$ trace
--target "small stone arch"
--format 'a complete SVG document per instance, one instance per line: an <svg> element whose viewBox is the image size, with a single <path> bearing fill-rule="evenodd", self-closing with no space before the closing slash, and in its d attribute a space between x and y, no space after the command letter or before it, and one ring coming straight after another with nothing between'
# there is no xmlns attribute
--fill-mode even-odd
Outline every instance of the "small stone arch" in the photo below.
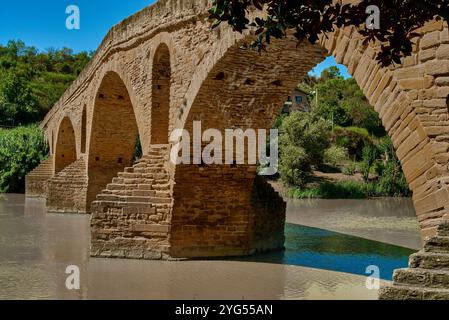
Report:
<svg viewBox="0 0 449 320"><path fill-rule="evenodd" d="M87 111L86 109L87 107L85 103L82 110L81 121L81 152L82 154L86 153L87 135Z"/></svg>
<svg viewBox="0 0 449 320"><path fill-rule="evenodd" d="M76 141L74 128L72 122L68 116L64 117L59 126L55 148L54 171L56 174L63 170L66 167L74 162L77 158L76 145Z"/></svg>
<svg viewBox="0 0 449 320"><path fill-rule="evenodd" d="M133 105L131 101L130 95L125 84L121 78L116 72L108 71L104 76L95 97L90 134L89 144L88 165L88 181L87 202L88 206L115 176L125 168L132 165L136 139L138 135L138 127Z"/></svg>
<svg viewBox="0 0 449 320"><path fill-rule="evenodd" d="M153 58L152 71L151 120L151 144L168 144L170 111L170 96L172 72L170 51L168 47L165 43L161 43L156 50Z"/></svg>

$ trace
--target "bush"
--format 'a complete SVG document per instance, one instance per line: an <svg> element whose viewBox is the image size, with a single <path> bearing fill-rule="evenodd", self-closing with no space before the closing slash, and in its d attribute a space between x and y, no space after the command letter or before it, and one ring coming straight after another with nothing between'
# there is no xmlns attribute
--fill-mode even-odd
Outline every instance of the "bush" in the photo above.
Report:
<svg viewBox="0 0 449 320"><path fill-rule="evenodd" d="M346 166L343 170L343 173L346 175L351 176L357 173L358 170L357 165L356 163L352 162L350 164Z"/></svg>
<svg viewBox="0 0 449 320"><path fill-rule="evenodd" d="M330 123L320 118L314 118L310 113L293 112L283 120L280 130L279 144L280 148L280 159L279 172L282 180L289 185L300 187L304 185L308 175L311 171L313 166L318 166L322 164L324 160L324 152L329 146L330 131L331 127Z"/></svg>
<svg viewBox="0 0 449 320"><path fill-rule="evenodd" d="M367 184L359 182L349 181L344 181L335 183L326 182L320 185L319 187L322 198L327 199L363 199L369 197L369 189Z"/></svg>
<svg viewBox="0 0 449 320"><path fill-rule="evenodd" d="M298 188L291 189L288 194L290 197L298 199L311 199L315 198L330 199L364 199L374 195L374 185L361 182L350 181L334 182L325 182L316 187L311 188L303 190Z"/></svg>
<svg viewBox="0 0 449 320"><path fill-rule="evenodd" d="M308 174L311 170L310 166L310 162L304 149L300 147L289 145L284 146L282 155L280 161L279 169L279 173L283 182L289 185L300 187L304 186L306 182Z"/></svg>
<svg viewBox="0 0 449 320"><path fill-rule="evenodd" d="M396 196L410 196L411 194L399 161L396 156L394 148L390 138L389 137L385 137L380 140L378 147L383 156L383 162L378 165L377 172L380 177L376 187L376 193L381 195Z"/></svg>
<svg viewBox="0 0 449 320"><path fill-rule="evenodd" d="M369 175L371 172L371 170L375 163L379 155L379 153L377 147L373 145L368 145L363 148L362 152L363 156L362 155L363 160L362 165L362 172L365 183L369 181Z"/></svg>
<svg viewBox="0 0 449 320"><path fill-rule="evenodd" d="M335 167L340 164L348 158L348 152L346 148L340 147L334 145L324 151L324 160L326 163L331 165Z"/></svg>
<svg viewBox="0 0 449 320"><path fill-rule="evenodd" d="M11 130L0 130L0 192L24 192L25 186L25 176L36 167L38 166L41 161L45 159L49 151L48 146L44 141L42 130L36 126L21 127Z"/></svg>
<svg viewBox="0 0 449 320"><path fill-rule="evenodd" d="M336 145L347 149L350 156L354 156L356 160L361 160L362 156L362 151L364 147L368 145L372 145L372 141L369 133L365 128L351 127L344 128L342 127L335 127L333 134L333 141Z"/></svg>

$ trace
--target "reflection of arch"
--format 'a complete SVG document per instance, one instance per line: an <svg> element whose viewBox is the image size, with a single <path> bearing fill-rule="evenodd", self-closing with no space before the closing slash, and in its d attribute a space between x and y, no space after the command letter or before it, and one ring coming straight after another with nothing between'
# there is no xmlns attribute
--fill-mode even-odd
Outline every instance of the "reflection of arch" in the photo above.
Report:
<svg viewBox="0 0 449 320"><path fill-rule="evenodd" d="M156 51L153 62L152 73L152 98L151 121L151 144L167 144L168 142L169 119L170 103L171 68L170 59L170 53L167 45L161 44Z"/></svg>
<svg viewBox="0 0 449 320"><path fill-rule="evenodd" d="M86 133L87 128L86 124L87 120L86 109L86 105L83 106L83 107L81 123L81 153L85 153L86 152L86 148L87 132Z"/></svg>
<svg viewBox="0 0 449 320"><path fill-rule="evenodd" d="M55 149L55 174L61 171L67 166L74 162L77 158L76 151L76 143L74 129L71 120L66 116L62 121L59 128Z"/></svg>
<svg viewBox="0 0 449 320"><path fill-rule="evenodd" d="M125 85L118 74L114 72L108 72L104 77L96 96L92 119L89 148L88 169L89 184L88 189L87 200L88 206L107 184L111 182L112 178L125 168L132 165L133 154L138 133L138 129L133 108L128 91Z"/></svg>

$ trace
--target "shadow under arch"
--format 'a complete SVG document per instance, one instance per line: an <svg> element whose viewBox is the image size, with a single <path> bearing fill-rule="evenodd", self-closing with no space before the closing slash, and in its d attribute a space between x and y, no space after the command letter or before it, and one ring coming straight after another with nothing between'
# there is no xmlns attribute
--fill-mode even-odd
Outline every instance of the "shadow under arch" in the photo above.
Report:
<svg viewBox="0 0 449 320"><path fill-rule="evenodd" d="M69 117L64 117L59 127L55 148L54 169L55 175L61 171L69 165L73 163L77 159L76 142L75 133L74 128L72 122Z"/></svg>
<svg viewBox="0 0 449 320"><path fill-rule="evenodd" d="M170 107L171 75L171 58L169 48L165 43L161 43L156 50L153 61L152 70L152 96L151 119L151 144L155 145L162 144L168 144L169 129Z"/></svg>
<svg viewBox="0 0 449 320"><path fill-rule="evenodd" d="M106 73L96 94L91 127L87 171L88 169L88 182L87 201L88 211L90 205L95 198L117 174L119 172L133 164L133 157L138 135L138 127L134 110L128 91L125 84L117 73L111 71Z"/></svg>

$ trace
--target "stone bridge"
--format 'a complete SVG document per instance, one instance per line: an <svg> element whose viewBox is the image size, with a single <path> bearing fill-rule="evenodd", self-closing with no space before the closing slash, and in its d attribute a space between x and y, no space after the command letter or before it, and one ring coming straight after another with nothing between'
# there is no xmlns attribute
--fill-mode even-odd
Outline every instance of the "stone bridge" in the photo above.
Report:
<svg viewBox="0 0 449 320"><path fill-rule="evenodd" d="M317 46L304 43L298 47L293 39L275 40L263 54L247 48L253 37L252 33L237 34L224 24L213 31L206 20L209 3L205 0L163 0L135 14L111 29L89 64L46 117L42 124L52 155L27 177L27 195L46 197L49 212L91 213L92 241L91 256L148 259L160 259L247 255L257 252L282 248L284 242L285 204L279 195L265 182L257 176L255 165L174 165L169 159L170 146L169 135L175 129L185 129L191 132L194 121L201 121L203 129L269 129L290 92L312 67L331 54L348 68L380 117L393 142L410 186L423 237L444 240L444 236L435 236L439 225L448 217L449 201L449 114L449 34L447 25L441 22L430 23L420 30L412 56L403 59L402 64L384 68L375 61L376 45L363 45L361 37L355 28L348 27L323 36ZM407 286L400 284L387 290L386 297L391 297L399 292L408 297L429 297L413 279L420 278L408 269ZM137 137L141 137L142 159L133 160ZM423 249L421 260L432 254ZM435 293L431 294L448 296L447 291Z"/></svg>

